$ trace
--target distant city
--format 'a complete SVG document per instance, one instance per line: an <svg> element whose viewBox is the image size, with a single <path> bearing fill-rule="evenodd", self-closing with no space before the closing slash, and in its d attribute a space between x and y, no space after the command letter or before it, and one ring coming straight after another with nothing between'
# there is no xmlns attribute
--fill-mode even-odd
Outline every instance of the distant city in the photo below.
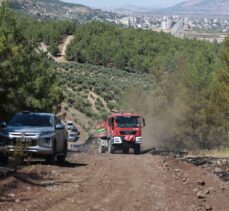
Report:
<svg viewBox="0 0 229 211"><path fill-rule="evenodd" d="M111 22L124 27L128 27L167 33L169 33L176 37L202 40L206 40L210 42L223 42L229 31L229 1L227 0L220 1L210 0L189 0L170 8L166 8L158 10L153 10L149 8L144 8L132 6L121 8L111 9L108 11L99 9L95 9L82 5L65 3L61 1L54 1L33 0L33 2L26 0L14 0L11 8L21 13L31 15L40 19L52 18L65 20L67 19L76 20L80 23L86 23L94 20L101 21ZM0 5L2 1L0 0Z"/></svg>
<svg viewBox="0 0 229 211"><path fill-rule="evenodd" d="M177 15L157 16L149 16L119 15L121 16L116 16L112 19L113 18L106 18L106 21L113 22L118 25L124 26L125 27L138 28L147 30L151 30L159 32L161 31L166 33L170 33L176 37L185 38L189 38L193 39L194 38L200 40L206 40L212 42L216 41L217 42L223 42L224 39L229 31L229 20L225 18L215 18L185 17Z"/></svg>

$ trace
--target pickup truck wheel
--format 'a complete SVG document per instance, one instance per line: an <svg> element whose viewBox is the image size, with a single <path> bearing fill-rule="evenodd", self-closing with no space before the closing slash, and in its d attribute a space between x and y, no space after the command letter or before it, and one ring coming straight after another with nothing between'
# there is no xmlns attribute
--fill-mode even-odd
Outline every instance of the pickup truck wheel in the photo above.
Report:
<svg viewBox="0 0 229 211"><path fill-rule="evenodd" d="M63 153L64 154L57 156L57 160L58 164L63 164L65 161L67 154L67 141L65 141L64 146Z"/></svg>
<svg viewBox="0 0 229 211"><path fill-rule="evenodd" d="M3 165L7 165L9 161L9 159L7 155L0 155L1 164Z"/></svg>
<svg viewBox="0 0 229 211"><path fill-rule="evenodd" d="M56 142L54 142L53 147L53 151L52 155L47 156L45 159L46 163L50 165L54 165L56 160Z"/></svg>
<svg viewBox="0 0 229 211"><path fill-rule="evenodd" d="M136 155L140 154L140 144L135 144L134 147L134 154Z"/></svg>

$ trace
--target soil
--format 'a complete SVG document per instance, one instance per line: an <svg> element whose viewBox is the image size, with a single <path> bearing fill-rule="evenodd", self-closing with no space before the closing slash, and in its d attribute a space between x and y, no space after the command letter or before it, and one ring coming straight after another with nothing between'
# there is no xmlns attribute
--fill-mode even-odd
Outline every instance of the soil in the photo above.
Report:
<svg viewBox="0 0 229 211"><path fill-rule="evenodd" d="M12 210L21 211L42 211L46 210L51 211L65 211L69 210L90 211L148 211L152 210L167 211L211 210L224 211L228 210L229 204L229 188L228 183L221 180L216 175L205 170L188 162L177 159L170 156L153 155L150 153L140 155L104 154L98 154L96 150L92 150L97 146L92 144L84 152L78 153L69 153L67 161L63 166L48 166L41 162L35 162L28 166L24 167L15 174L0 180L0 211Z"/></svg>

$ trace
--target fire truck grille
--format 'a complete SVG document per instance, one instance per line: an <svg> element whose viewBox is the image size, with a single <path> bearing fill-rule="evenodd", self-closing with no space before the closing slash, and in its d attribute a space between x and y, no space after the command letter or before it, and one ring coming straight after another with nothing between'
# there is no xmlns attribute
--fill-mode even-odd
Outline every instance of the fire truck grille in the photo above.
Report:
<svg viewBox="0 0 229 211"><path fill-rule="evenodd" d="M120 131L120 134L123 135L136 135L136 132L138 131Z"/></svg>

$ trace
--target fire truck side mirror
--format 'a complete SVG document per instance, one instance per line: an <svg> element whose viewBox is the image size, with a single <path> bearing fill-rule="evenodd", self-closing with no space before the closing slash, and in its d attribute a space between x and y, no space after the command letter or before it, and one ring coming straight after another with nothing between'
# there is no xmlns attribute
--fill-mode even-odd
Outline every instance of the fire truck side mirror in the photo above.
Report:
<svg viewBox="0 0 229 211"><path fill-rule="evenodd" d="M109 122L109 126L114 127L114 120L115 119L111 118L107 121Z"/></svg>

